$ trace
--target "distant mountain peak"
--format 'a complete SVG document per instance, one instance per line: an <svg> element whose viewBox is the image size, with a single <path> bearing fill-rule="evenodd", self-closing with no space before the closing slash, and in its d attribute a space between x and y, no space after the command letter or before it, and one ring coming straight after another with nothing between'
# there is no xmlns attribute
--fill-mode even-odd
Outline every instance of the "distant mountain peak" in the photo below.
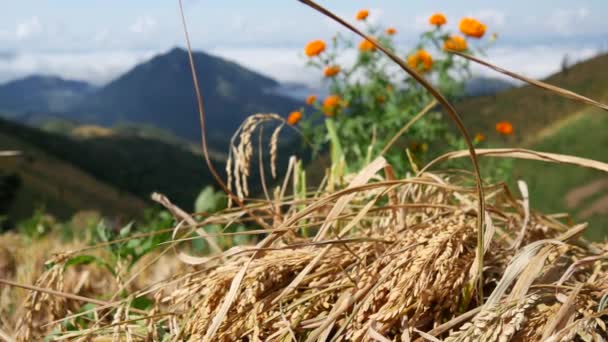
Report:
<svg viewBox="0 0 608 342"><path fill-rule="evenodd" d="M187 51L180 47L175 47L136 66L86 98L72 110L74 116L93 117L92 124L111 125L122 122L142 123L165 129L180 137L193 140L199 138L200 134L196 102ZM267 89L278 86L279 82L269 77L248 69L232 61L200 51L194 51L193 56L205 103L211 138L220 141L226 142L233 132L247 116L261 112L287 113L302 106L302 102L274 93L269 93Z"/></svg>
<svg viewBox="0 0 608 342"><path fill-rule="evenodd" d="M178 47L176 46L167 51L168 52L164 55L185 55L187 54L187 50L181 47Z"/></svg>
<svg viewBox="0 0 608 342"><path fill-rule="evenodd" d="M153 57L150 61L157 60L186 61L188 61L188 51L184 48L176 46L164 53L161 53ZM203 51L197 50L193 50L192 54L195 60L203 58L206 62L208 59L217 60L221 60L229 63L233 63L222 58L218 56L214 56L210 54ZM188 63L185 65L189 67Z"/></svg>
<svg viewBox="0 0 608 342"><path fill-rule="evenodd" d="M174 47L137 65L102 87L96 88L85 82L68 80L55 76L35 75L0 86L0 111L6 111L12 118L21 117L25 113L31 113L38 118L48 113L59 115L64 119L103 126L113 126L119 124L141 124L157 127L187 140L198 140L200 133L198 111L187 50L181 47ZM268 90L278 88L280 83L270 77L248 69L232 61L200 51L193 51L193 56L205 104L210 141L219 150L226 149L231 135L248 116L258 113L276 113L284 115L303 106L303 102Z"/></svg>
<svg viewBox="0 0 608 342"><path fill-rule="evenodd" d="M96 87L86 82L66 79L53 75L31 75L26 77L8 82L4 84L0 85L0 110L12 112L16 114L34 111L51 112L61 112L66 110L83 96L94 91Z"/></svg>
<svg viewBox="0 0 608 342"><path fill-rule="evenodd" d="M94 86L87 82L79 80L67 79L60 76L54 75L48 75L34 74L18 79L12 80L1 85L0 87L11 86L9 87L22 86L50 87L73 88L94 88Z"/></svg>

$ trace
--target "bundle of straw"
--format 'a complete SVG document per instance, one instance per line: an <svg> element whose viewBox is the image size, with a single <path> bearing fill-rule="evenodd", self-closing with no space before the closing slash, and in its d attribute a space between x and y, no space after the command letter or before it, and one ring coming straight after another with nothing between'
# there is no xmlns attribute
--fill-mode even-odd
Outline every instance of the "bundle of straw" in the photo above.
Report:
<svg viewBox="0 0 608 342"><path fill-rule="evenodd" d="M190 55L203 133L202 148L211 171L236 207L198 222L161 196L154 197L169 209L180 223L175 228L174 241L165 251L176 250L181 232L196 232L214 246L214 237L199 227L211 223L228 225L237 222L252 222L259 228L247 234L262 234L266 237L254 246L238 246L207 257L196 257L177 250L176 257L192 267L131 293L126 299L107 302L62 293L61 258L29 289L56 296L31 296L26 304L38 313L46 308L53 318L44 325L33 322L31 313L19 328L17 336L30 338L58 330L56 338L86 340L288 341L424 341L531 341L606 340L608 315L608 244L591 243L580 237L587 225L568 225L561 215L544 215L530 209L526 184L520 181L521 198L511 193L504 184L483 185L477 161L478 155L532 159L546 162L567 163L608 172L608 164L576 157L518 149L475 150L469 136L456 111L431 84L390 51L326 9L309 0L300 0L370 41L428 90L462 132L469 148L442 156L411 177L395 179L391 167L381 155L356 175L343 175L349 183L337 187L335 178L316 191L287 191L287 186L300 180L293 158L283 184L270 194L264 182L265 200L247 202L249 168L253 154L252 134L257 124L270 120L282 120L273 114L258 114L247 121L240 131L240 144L231 146L228 185L219 178L208 158L202 102L194 65ZM608 106L574 93L503 70L484 61L459 53L463 57L562 96L604 109ZM470 156L475 172L432 173L428 168L441 160ZM66 332L65 325L88 313L95 313L97 321L85 329ZM69 301L90 301L99 306L76 315L65 309ZM146 311L133 309L132 301L143 296L155 298L153 309ZM124 290L131 279L120 281L120 288ZM276 146L279 127L270 144ZM277 150L271 147L273 161ZM474 180L476 187L465 186Z"/></svg>

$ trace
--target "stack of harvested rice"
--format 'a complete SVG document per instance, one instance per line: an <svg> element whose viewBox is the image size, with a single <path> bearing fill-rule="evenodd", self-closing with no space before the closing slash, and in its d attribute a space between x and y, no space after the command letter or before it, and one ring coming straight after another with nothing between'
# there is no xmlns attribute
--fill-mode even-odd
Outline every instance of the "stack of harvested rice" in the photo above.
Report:
<svg viewBox="0 0 608 342"><path fill-rule="evenodd" d="M198 258L180 254L180 258L196 267L112 304L114 310L99 310L97 323L88 329L59 333L65 338L113 338L117 340L184 340L231 341L235 340L306 341L326 340L339 341L412 341L416 340L475 341L605 340L608 315L608 245L586 242L580 236L586 225L570 226L562 222L563 216L542 215L529 209L526 196L521 201L503 185L487 186L483 267L483 294L478 293L477 224L477 198L475 189L458 185L471 183L465 173L437 174L427 173L400 180L386 180L383 176L388 167L381 157L371 164L340 191L312 194L307 198L285 198L249 206L245 212L265 219L267 237L255 247L236 247L224 252L222 257ZM130 300L143 295L156 300L155 308L149 312L132 312L129 306ZM232 210L209 218L206 222L225 223L248 219L243 210Z"/></svg>
<svg viewBox="0 0 608 342"><path fill-rule="evenodd" d="M339 177L332 171L326 190L308 194L294 190L293 197L285 197L288 181L270 196L264 183L266 200L241 205L248 192L247 179L253 154L252 134L258 123L275 119L275 115L254 115L240 128L240 146L231 146L228 167L228 190L234 185L241 209L223 212L198 223L163 197L156 198L173 212L179 222L174 236L196 231L217 249L214 238L200 229L203 224L257 223L259 230L248 232L267 236L254 247L239 246L210 257L194 257L177 250L177 257L191 267L188 271L175 269L171 277L107 303L62 294L62 269L68 255L61 256L37 283L38 289L26 302L28 310L15 331L20 340L36 339L53 331L54 338L87 340L236 341L352 341L532 341L607 341L608 301L608 244L591 244L580 237L586 225L567 225L563 215L542 215L529 208L525 184L521 183L521 201L503 185L486 186L482 203L476 189L464 185L473 183L471 175L464 173L437 174L422 172L418 176L397 180L392 177L391 167L381 156L354 177ZM398 57L312 1L299 0L337 20L378 47L431 92L467 137L465 130L456 112L429 82L406 66ZM608 171L608 165L580 158L522 150L476 150L478 155L497 155L576 164ZM511 73L464 54L457 54L554 93L608 110L607 106L568 91ZM133 301L142 296L155 301L152 309L145 311L132 308ZM96 308L73 315L73 301L96 302ZM271 161L275 162L279 127L271 134ZM470 151L456 151L437 160L461 157L476 151L468 138ZM117 279L117 286L123 291L137 275ZM288 178L297 183L299 176L292 163ZM335 187L341 178L350 178L347 186ZM179 248L177 239L166 251Z"/></svg>

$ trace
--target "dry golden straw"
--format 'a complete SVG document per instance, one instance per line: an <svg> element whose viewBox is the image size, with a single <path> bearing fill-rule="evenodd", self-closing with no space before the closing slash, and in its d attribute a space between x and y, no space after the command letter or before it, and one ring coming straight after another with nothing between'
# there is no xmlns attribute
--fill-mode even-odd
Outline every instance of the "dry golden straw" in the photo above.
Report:
<svg viewBox="0 0 608 342"><path fill-rule="evenodd" d="M0 339L38 340L52 333L58 340L129 341L292 341L602 341L608 339L608 243L590 243L581 237L587 224L573 224L533 210L525 182L519 185L523 199L517 199L501 184L481 185L476 156L508 157L574 165L608 172L608 164L577 157L519 149L473 149L451 152L426 165L414 176L396 180L390 164L381 156L355 174L345 176L347 186L325 183L315 192L289 193L288 182L296 178L298 161L292 157L283 184L267 191L266 200L248 201L249 177L254 148L251 135L263 122L283 120L273 114L255 114L245 121L233 139L227 168L228 182L218 181L237 206L198 221L160 195L154 196L179 219L167 250L177 250L174 256L163 258L165 252L141 261L142 269L129 271L117 266L117 276L98 276L112 284L107 290L82 293L82 285L66 284L65 261L76 252L55 256L51 267L39 275L25 301L25 307L13 319L0 310ZM256 226L252 233L264 235L259 242L250 246L238 246L222 251L215 239L225 234L198 233L217 249L215 254L199 258L177 247L184 240L180 230L186 222L191 230L208 223L220 224L247 223ZM443 160L471 156L477 172L472 176L428 171ZM429 83L372 39L373 43L430 90L471 142L456 112ZM276 176L277 143L282 123L270 135L271 175ZM522 78L549 91L604 108L601 103ZM191 61L203 133L202 146L207 158L202 101L192 58ZM141 284L130 284L140 272L163 269L163 277L147 277ZM366 37L346 22L309 0L301 1ZM145 297L154 303L150 311L132 310L133 300ZM78 327L85 315L93 315L96 321L81 329L67 330L68 323ZM118 288L129 292L123 300L106 302L95 298L112 298ZM77 312L84 302L100 305L85 312ZM412 120L397 135L403 134L417 119ZM433 106L433 102L415 118L421 117ZM19 282L2 280L4 284L20 286ZM89 251L91 247L78 246L77 251ZM465 186L475 180L476 187Z"/></svg>

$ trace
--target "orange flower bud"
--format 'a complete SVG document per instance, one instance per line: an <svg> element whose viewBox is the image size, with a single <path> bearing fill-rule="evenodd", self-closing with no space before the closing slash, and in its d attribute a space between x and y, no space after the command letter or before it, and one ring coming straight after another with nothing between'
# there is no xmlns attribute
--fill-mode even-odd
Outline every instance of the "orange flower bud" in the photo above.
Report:
<svg viewBox="0 0 608 342"><path fill-rule="evenodd" d="M387 35L394 35L398 32L397 31L395 28L391 27L387 28L385 32L386 32Z"/></svg>
<svg viewBox="0 0 608 342"><path fill-rule="evenodd" d="M337 108L341 101L341 98L337 95L331 95L327 97L326 97L323 103L323 109L324 113L328 116L332 116L335 115Z"/></svg>
<svg viewBox="0 0 608 342"><path fill-rule="evenodd" d="M408 57L408 65L412 68L421 71L428 71L432 68L433 64L433 60L431 55L427 52L422 49L413 54Z"/></svg>
<svg viewBox="0 0 608 342"><path fill-rule="evenodd" d="M484 35L486 30L486 26L477 20L472 18L463 18L460 23L459 28L461 32L468 36L476 38L480 38Z"/></svg>
<svg viewBox="0 0 608 342"><path fill-rule="evenodd" d="M338 74L341 70L341 68L340 67L336 65L337 66L329 66L325 68L324 73L325 77L332 77Z"/></svg>
<svg viewBox="0 0 608 342"><path fill-rule="evenodd" d="M368 52L377 50L376 49L376 47L371 41L367 40L363 40L359 45L359 50L363 52Z"/></svg>
<svg viewBox="0 0 608 342"><path fill-rule="evenodd" d="M509 135L513 134L514 129L512 124L510 122L506 121L501 121L496 124L496 131L501 134L504 135Z"/></svg>
<svg viewBox="0 0 608 342"><path fill-rule="evenodd" d="M444 14L440 13L434 13L429 19L429 23L432 24L430 25L441 26L447 23L447 20Z"/></svg>
<svg viewBox="0 0 608 342"><path fill-rule="evenodd" d="M369 15L369 10L365 9L361 10L357 13L356 18L357 20L362 21L366 19Z"/></svg>
<svg viewBox="0 0 608 342"><path fill-rule="evenodd" d="M306 99L306 104L308 105L312 105L316 102L317 98L315 95L309 95Z"/></svg>
<svg viewBox="0 0 608 342"><path fill-rule="evenodd" d="M287 123L290 125L295 125L301 120L303 115L302 114L300 111L294 111L290 113L287 119Z"/></svg>
<svg viewBox="0 0 608 342"><path fill-rule="evenodd" d="M451 37L447 39L444 43L444 49L447 50L461 51L465 51L468 47L467 42L464 37L457 35L452 35Z"/></svg>
<svg viewBox="0 0 608 342"><path fill-rule="evenodd" d="M308 43L305 48L305 52L308 57L311 57L316 56L320 54L325 50L326 46L325 42L322 40L315 40Z"/></svg>

